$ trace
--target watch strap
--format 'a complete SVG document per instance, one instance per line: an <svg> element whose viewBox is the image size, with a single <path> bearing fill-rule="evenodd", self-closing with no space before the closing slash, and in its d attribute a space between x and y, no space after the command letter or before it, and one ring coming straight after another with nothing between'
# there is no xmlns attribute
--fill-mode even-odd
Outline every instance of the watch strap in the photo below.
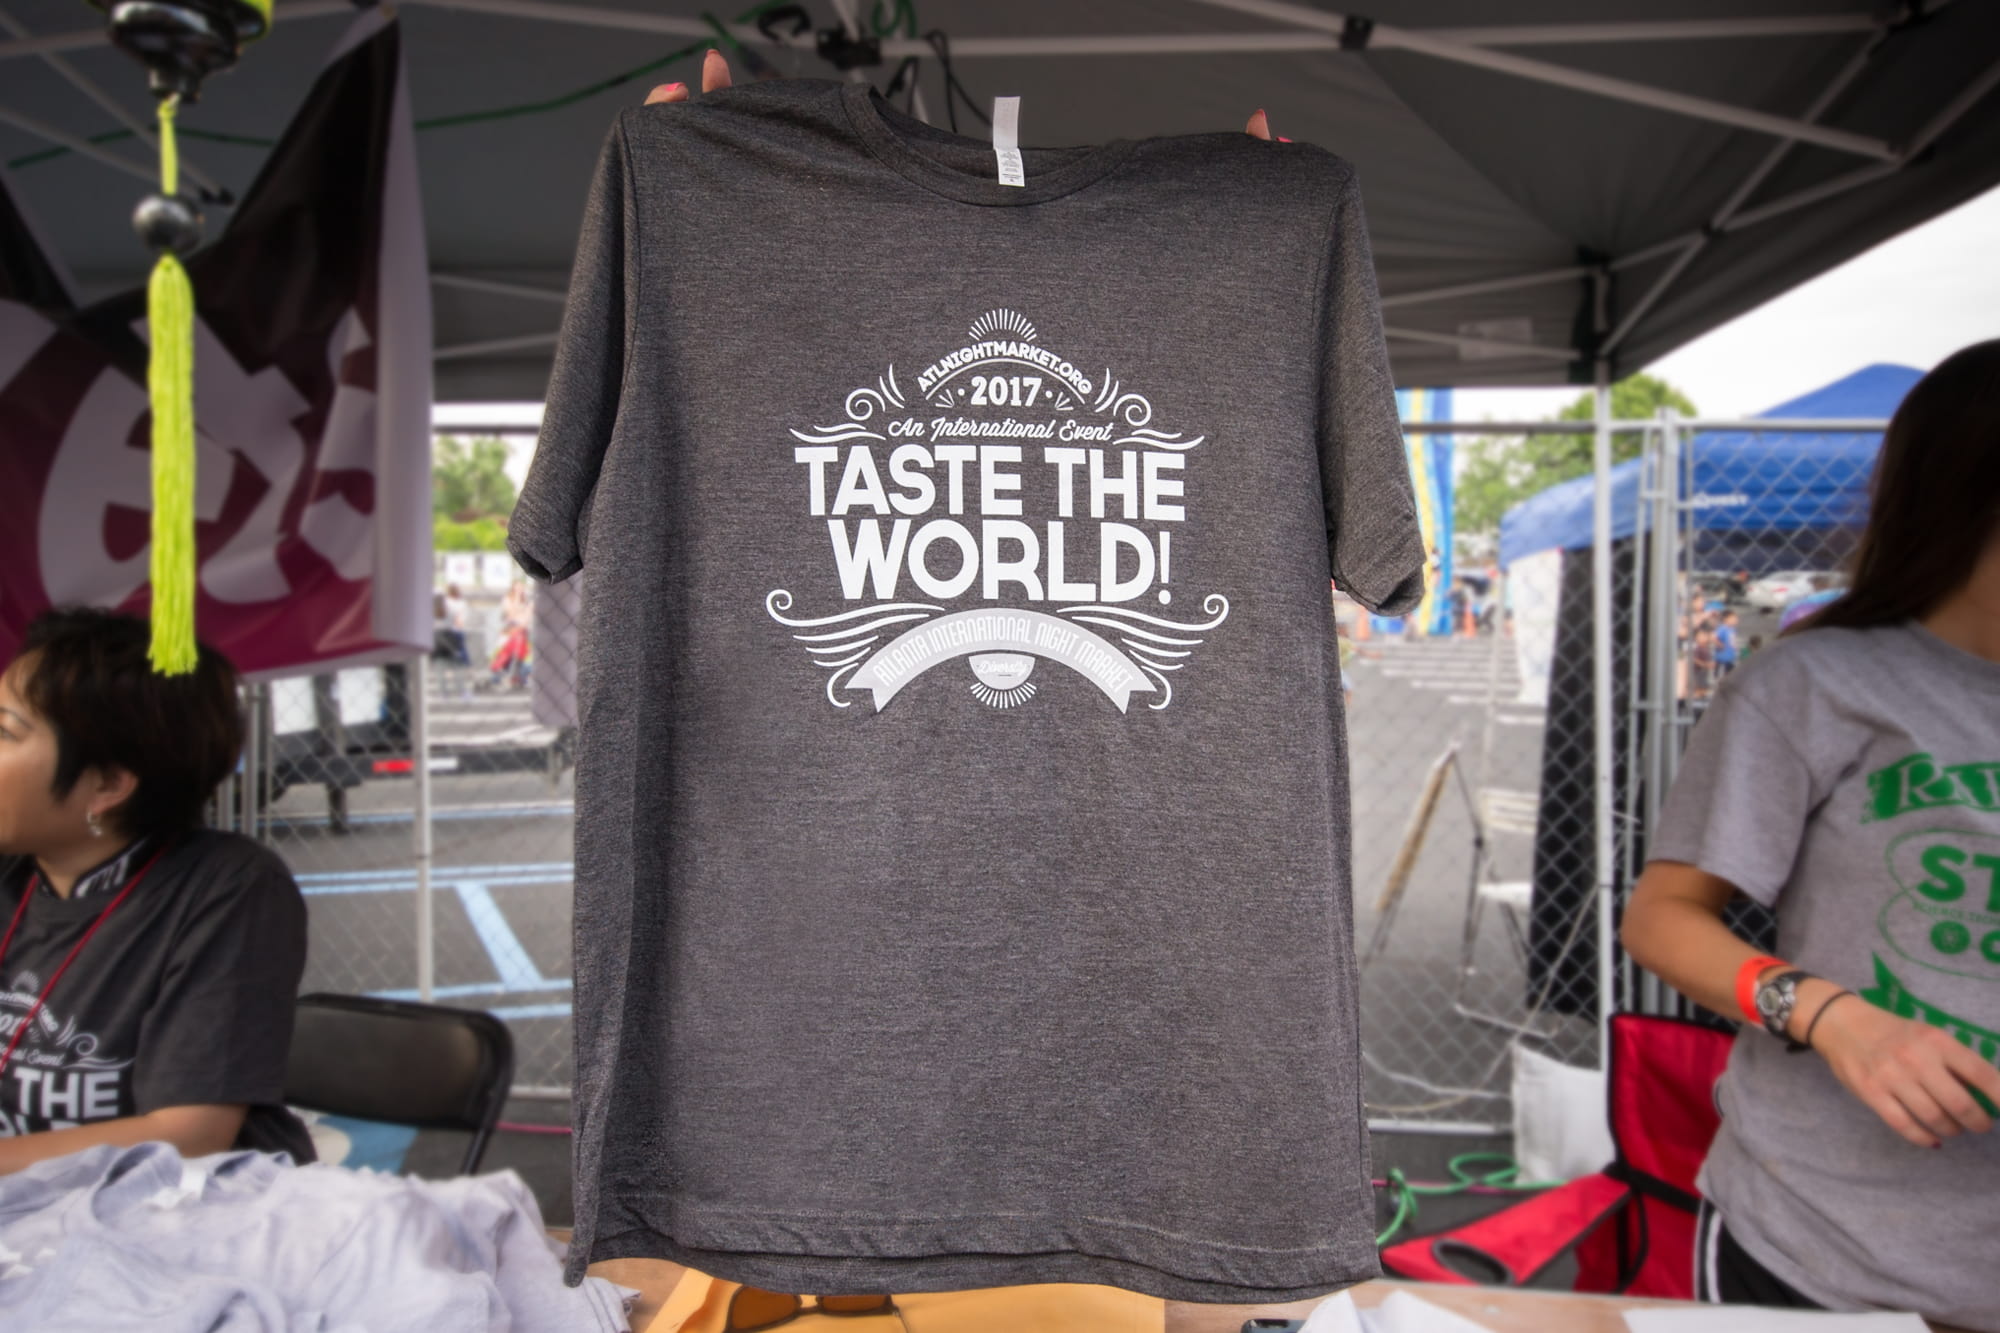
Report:
<svg viewBox="0 0 2000 1333"><path fill-rule="evenodd" d="M1757 981L1760 974L1771 967L1784 968L1790 966L1784 960L1768 955L1757 955L1746 961L1739 970L1736 981L1736 997L1739 1009L1749 1022L1762 1026L1762 1017L1756 1006Z"/></svg>

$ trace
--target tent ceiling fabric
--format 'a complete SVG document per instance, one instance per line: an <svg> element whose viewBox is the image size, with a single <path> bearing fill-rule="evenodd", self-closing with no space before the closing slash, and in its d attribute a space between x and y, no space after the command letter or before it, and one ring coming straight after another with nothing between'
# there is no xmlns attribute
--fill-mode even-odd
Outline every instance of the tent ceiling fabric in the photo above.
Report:
<svg viewBox="0 0 2000 1333"><path fill-rule="evenodd" d="M1262 105L1281 134L1327 146L1357 164L1366 196L1398 383L1425 386L1588 382L1598 356L1620 376L1881 241L2000 184L2000 2L1930 0L1913 22L1887 18L1877 0L1617 0L1368 0L1369 43L1340 50L1345 11L1277 0L918 0L919 23L951 35L957 72L976 97L1023 96L1023 141L1051 145L1232 128ZM540 399L589 172L610 118L653 82L699 79L692 60L554 110L418 132L443 401ZM500 0L405 0L401 10L416 118L425 119L555 100L699 39L695 2L508 5ZM0 0L0 164L86 301L142 282L146 261L126 221L145 183L79 153L23 163L51 145L27 125L87 139L119 124L22 40L89 32L98 16L78 0ZM340 3L278 0L275 30L180 117L186 128L271 139L281 131L348 18ZM150 112L138 66L103 43L77 42L60 56L135 118ZM261 147L184 139L184 172L243 194L265 154ZM1615 80L1613 96L1543 81L1549 65ZM1761 117L1831 129L1836 146L1782 140ZM829 77L835 72L807 50L773 52L784 73ZM680 31L636 31L569 20L609 11ZM925 61L922 89L933 121L943 123L944 98L935 60ZM1707 100L1694 111L1646 105L1649 89ZM994 52L1001 39L1051 39L1032 55ZM149 151L128 139L102 149L145 166ZM830 0L809 2L817 26L838 22ZM536 289L541 297L480 288L478 280ZM1131 52L1134 37L1161 37L1165 51ZM210 207L210 235L219 234L227 208ZM1123 49L1083 52L1083 37Z"/></svg>

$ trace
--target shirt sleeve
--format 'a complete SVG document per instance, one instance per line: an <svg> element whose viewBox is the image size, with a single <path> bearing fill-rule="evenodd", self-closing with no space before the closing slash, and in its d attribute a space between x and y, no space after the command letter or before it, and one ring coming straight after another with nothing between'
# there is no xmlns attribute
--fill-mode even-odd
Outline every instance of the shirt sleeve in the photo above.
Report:
<svg viewBox="0 0 2000 1333"><path fill-rule="evenodd" d="M1416 514L1410 470L1383 333L1376 279L1358 184L1349 170L1340 186L1325 263L1321 362L1320 461L1330 568L1336 586L1374 612L1400 614L1416 607L1424 594L1426 555Z"/></svg>
<svg viewBox="0 0 2000 1333"><path fill-rule="evenodd" d="M221 865L197 867L185 886L204 895L180 921L156 990L142 1019L133 1082L134 1105L140 1115L169 1106L216 1104L281 1104L297 996L308 947L304 898L290 874L276 857L259 847L241 859L216 857Z"/></svg>
<svg viewBox="0 0 2000 1333"><path fill-rule="evenodd" d="M636 216L622 116L607 135L587 197L550 377L536 450L508 529L508 548L523 569L536 578L562 581L584 564L589 503L616 424L634 324L638 270Z"/></svg>
<svg viewBox="0 0 2000 1333"><path fill-rule="evenodd" d="M1725 685L1692 734L1648 853L1650 859L1687 863L1727 881L1755 901L1772 907L1791 876L1809 820L1820 801L1810 767L1782 728L1743 689L1730 687L1747 678L1747 673Z"/></svg>

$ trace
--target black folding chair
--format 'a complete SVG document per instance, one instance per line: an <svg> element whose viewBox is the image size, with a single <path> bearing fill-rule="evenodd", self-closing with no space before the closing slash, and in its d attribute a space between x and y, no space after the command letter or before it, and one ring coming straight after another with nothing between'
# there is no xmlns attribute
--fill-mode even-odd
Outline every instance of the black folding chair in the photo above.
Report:
<svg viewBox="0 0 2000 1333"><path fill-rule="evenodd" d="M362 996L316 993L299 998L286 1080L286 1103L321 1112L429 1129L463 1130L472 1135L459 1174L476 1172L504 1106L513 1076L513 1044L507 1026L486 1012Z"/></svg>

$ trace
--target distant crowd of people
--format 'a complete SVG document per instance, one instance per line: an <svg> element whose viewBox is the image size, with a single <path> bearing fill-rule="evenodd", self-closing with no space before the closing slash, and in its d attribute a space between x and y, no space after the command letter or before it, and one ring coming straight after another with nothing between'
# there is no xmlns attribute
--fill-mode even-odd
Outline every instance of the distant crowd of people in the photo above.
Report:
<svg viewBox="0 0 2000 1333"><path fill-rule="evenodd" d="M1493 633L1501 621L1499 570L1496 565L1474 573L1462 574L1455 579L1447 595L1451 635L1475 636Z"/></svg>
<svg viewBox="0 0 2000 1333"><path fill-rule="evenodd" d="M489 659L485 676L474 684L480 689L526 689L532 662L531 625L533 606L525 584L517 581L510 586L501 604L496 645ZM432 658L443 665L471 668L472 664L467 630L468 604L459 585L453 583L434 593L433 611L434 635Z"/></svg>
<svg viewBox="0 0 2000 1333"><path fill-rule="evenodd" d="M1684 699L1706 700L1712 696L1717 685L1750 654L1762 646L1762 636L1751 636L1745 642L1739 613L1734 608L1711 603L1690 608L1682 615L1679 635L1682 676L1679 693Z"/></svg>

